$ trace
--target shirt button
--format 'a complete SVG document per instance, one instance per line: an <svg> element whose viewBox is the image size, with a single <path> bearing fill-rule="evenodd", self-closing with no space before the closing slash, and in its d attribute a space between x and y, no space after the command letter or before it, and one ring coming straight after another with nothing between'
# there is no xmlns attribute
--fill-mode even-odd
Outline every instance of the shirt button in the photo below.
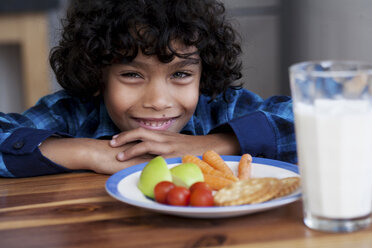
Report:
<svg viewBox="0 0 372 248"><path fill-rule="evenodd" d="M16 142L13 144L13 148L19 150L17 149L21 149L24 145L24 142L22 141L17 141L19 142Z"/></svg>

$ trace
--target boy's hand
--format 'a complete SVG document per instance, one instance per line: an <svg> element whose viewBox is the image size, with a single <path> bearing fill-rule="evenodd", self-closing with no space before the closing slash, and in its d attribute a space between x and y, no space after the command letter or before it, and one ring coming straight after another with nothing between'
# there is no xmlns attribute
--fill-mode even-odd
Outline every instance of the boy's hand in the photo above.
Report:
<svg viewBox="0 0 372 248"><path fill-rule="evenodd" d="M114 136L110 143L113 148L121 148L121 150L115 157L120 161L127 161L139 156L148 155L160 155L164 157L178 157L186 154L201 155L207 150L212 149L223 155L230 155L239 154L240 150L239 143L234 133L220 133L201 136L186 135L167 131L155 131L142 128L138 128L133 130L121 133ZM133 142L138 142L129 147L124 146Z"/></svg>
<svg viewBox="0 0 372 248"><path fill-rule="evenodd" d="M39 148L43 155L54 162L67 168L75 170L91 170L103 174L112 174L120 170L131 166L137 164L149 161L153 158L153 156L145 155L141 156L137 156L123 162L118 161L115 157L123 148L128 149L134 145L133 143L129 143L119 148L114 148L110 146L108 140L100 140L84 138L57 138L51 137L44 141Z"/></svg>

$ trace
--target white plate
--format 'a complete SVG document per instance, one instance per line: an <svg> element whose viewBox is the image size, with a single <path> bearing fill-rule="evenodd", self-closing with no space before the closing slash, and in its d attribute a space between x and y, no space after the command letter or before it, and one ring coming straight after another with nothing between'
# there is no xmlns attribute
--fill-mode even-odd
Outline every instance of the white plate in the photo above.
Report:
<svg viewBox="0 0 372 248"><path fill-rule="evenodd" d="M217 207L190 207L172 206L158 203L144 196L137 187L137 183L139 179L141 171L147 163L137 165L133 166L116 173L109 178L106 183L106 190L110 195L118 200L131 205L166 214L197 218L217 218L237 216L258 212L285 205L295 201L301 197L300 189L287 196L257 204L251 204L235 206ZM259 158L253 158L252 167L252 177L272 177L281 178L299 176L297 166L292 164L275 160ZM240 156L221 156L235 173L236 173ZM166 159L169 167L172 167L181 163L181 158Z"/></svg>

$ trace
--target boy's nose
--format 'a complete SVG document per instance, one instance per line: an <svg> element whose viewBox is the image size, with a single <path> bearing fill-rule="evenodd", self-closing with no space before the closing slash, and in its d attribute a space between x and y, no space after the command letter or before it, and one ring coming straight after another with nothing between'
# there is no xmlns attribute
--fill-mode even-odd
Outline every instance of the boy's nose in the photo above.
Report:
<svg viewBox="0 0 372 248"><path fill-rule="evenodd" d="M143 105L146 108L152 108L158 111L168 108L172 107L172 99L170 91L167 86L167 82L161 82L160 80L149 83L145 90L147 92L144 92Z"/></svg>

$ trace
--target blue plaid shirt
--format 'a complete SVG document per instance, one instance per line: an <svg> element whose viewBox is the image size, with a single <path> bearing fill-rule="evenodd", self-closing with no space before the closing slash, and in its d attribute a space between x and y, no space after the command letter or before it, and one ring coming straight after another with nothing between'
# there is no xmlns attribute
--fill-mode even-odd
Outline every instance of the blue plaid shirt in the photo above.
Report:
<svg viewBox="0 0 372 248"><path fill-rule="evenodd" d="M84 102L77 98L69 96L65 91L60 91L41 98L37 104L22 114L8 114L0 113L0 176L7 177L22 177L44 175L65 172L69 170L51 161L42 155L38 147L41 142L52 135L57 135L65 137L81 137L99 139L109 139L120 131L111 120L103 103ZM228 131L234 131L240 143L241 153L249 153L253 156L258 156L291 162L297 162L295 138L293 122L292 102L289 97L281 96L275 96L264 100L255 94L245 89L227 91L225 103L222 94L209 103L210 97L200 96L198 105L194 114L181 132L192 135L204 135L215 132Z"/></svg>

